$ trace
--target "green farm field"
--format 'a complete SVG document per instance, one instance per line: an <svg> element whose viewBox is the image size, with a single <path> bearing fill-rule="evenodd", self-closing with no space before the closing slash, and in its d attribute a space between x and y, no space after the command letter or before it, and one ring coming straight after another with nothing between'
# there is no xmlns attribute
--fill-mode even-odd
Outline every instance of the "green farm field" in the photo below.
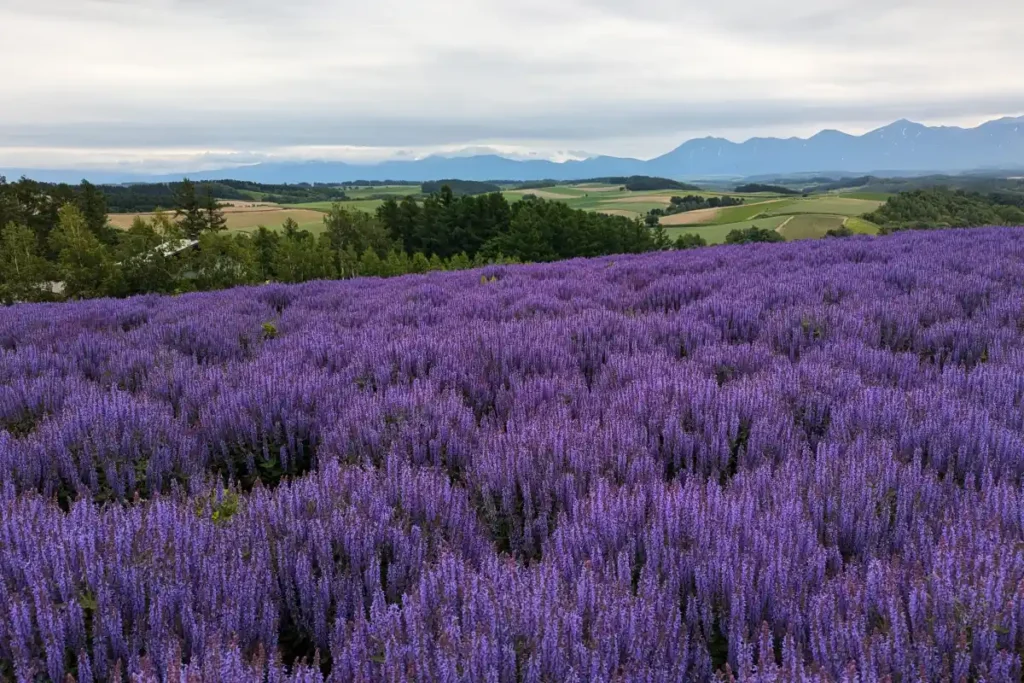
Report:
<svg viewBox="0 0 1024 683"><path fill-rule="evenodd" d="M392 196L399 199L412 195L418 195L422 192L420 185L389 185L385 186L345 188L345 194L352 200L363 200L382 195Z"/></svg>
<svg viewBox="0 0 1024 683"><path fill-rule="evenodd" d="M338 202L342 207L351 210L357 210L371 213L384 203L381 199L364 199ZM323 213L330 211L335 202L312 202L309 203L285 205L286 208L316 211Z"/></svg>
<svg viewBox="0 0 1024 683"><path fill-rule="evenodd" d="M884 203L880 201L826 195L785 201L766 209L765 215L823 214L843 216L858 216L875 210Z"/></svg>
<svg viewBox="0 0 1024 683"><path fill-rule="evenodd" d="M323 212L302 208L281 207L277 205L265 203L253 206L229 206L223 209L228 231L250 231L262 226L278 230L288 217L299 224L300 228L316 232L323 228ZM124 214L110 214L108 220L114 228L128 230L137 216L148 220L157 214L151 213L128 213ZM173 212L164 212L173 219Z"/></svg>
<svg viewBox="0 0 1024 683"><path fill-rule="evenodd" d="M859 217L848 217L844 225L856 234L865 234L874 235L879 233L879 226L871 222Z"/></svg>
<svg viewBox="0 0 1024 683"><path fill-rule="evenodd" d="M848 225L855 233L876 234L878 227L857 217L876 210L888 196L868 193L833 194L803 197L765 193L704 192L673 190L630 192L615 186L580 185L566 186L560 185L537 189L504 191L508 201L517 201L528 194L554 201L562 201L573 208L641 219L651 210L670 206L671 197L692 194L708 197L727 195L744 198L747 202L740 206L702 209L664 217L660 221L672 239L683 234L700 234L710 243L722 243L730 231L755 226L777 230L788 240L822 237L829 230Z"/></svg>
<svg viewBox="0 0 1024 683"><path fill-rule="evenodd" d="M792 217L776 216L740 222L721 224L712 224L696 226L689 226L667 227L666 232L671 240L675 240L680 236L686 234L693 234L702 236L708 244L723 244L727 236L731 231L757 227L767 229L777 229Z"/></svg>
<svg viewBox="0 0 1024 683"><path fill-rule="evenodd" d="M788 241L804 239L815 239L824 237L827 231L841 228L844 224L846 218L836 215L807 214L791 215L776 230Z"/></svg>
<svg viewBox="0 0 1024 683"><path fill-rule="evenodd" d="M850 192L838 195L844 198L858 199L882 202L886 201L895 195L891 193L877 192Z"/></svg>

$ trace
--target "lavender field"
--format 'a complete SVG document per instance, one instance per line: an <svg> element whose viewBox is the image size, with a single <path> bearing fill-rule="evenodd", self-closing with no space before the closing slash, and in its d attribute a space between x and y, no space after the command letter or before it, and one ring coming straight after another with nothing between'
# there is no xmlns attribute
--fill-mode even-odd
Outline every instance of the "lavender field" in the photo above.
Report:
<svg viewBox="0 0 1024 683"><path fill-rule="evenodd" d="M983 229L677 252L399 278L252 288L176 297L19 306L0 312L0 680L35 681L580 681L1017 681L1024 640L1024 230Z"/></svg>

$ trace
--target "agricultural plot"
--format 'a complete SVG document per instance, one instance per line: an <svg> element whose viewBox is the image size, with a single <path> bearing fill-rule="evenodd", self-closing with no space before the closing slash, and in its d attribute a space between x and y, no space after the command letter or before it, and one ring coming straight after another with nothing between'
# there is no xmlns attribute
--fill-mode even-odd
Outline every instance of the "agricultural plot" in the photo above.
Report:
<svg viewBox="0 0 1024 683"><path fill-rule="evenodd" d="M533 195L539 198L558 201L571 201L571 200L584 197L586 193L583 190L575 191L571 188L559 186L554 186L548 188L538 189L516 190L503 191L504 196L511 201L522 199L525 195Z"/></svg>
<svg viewBox="0 0 1024 683"><path fill-rule="evenodd" d="M373 186L365 187L345 188L345 194L351 200L362 200L381 195L389 195L399 199L412 195L419 195L422 188L418 185L390 185L388 186Z"/></svg>
<svg viewBox="0 0 1024 683"><path fill-rule="evenodd" d="M353 211L357 210L369 213L373 213L380 206L384 203L383 200L354 200L339 202L342 207ZM310 210L325 213L331 210L334 202L312 202L310 203L287 205L288 208Z"/></svg>
<svg viewBox="0 0 1024 683"><path fill-rule="evenodd" d="M840 196L846 198L867 200L870 201L884 202L896 195L891 193L879 192L854 192L849 192L841 193Z"/></svg>
<svg viewBox="0 0 1024 683"><path fill-rule="evenodd" d="M659 253L393 278L241 288L201 294L16 306L0 309L0 678L14 681L277 681L281 683L420 681L1020 681L1024 640L1024 420L1020 408L1024 378L1024 229L992 228Z"/></svg>
<svg viewBox="0 0 1024 683"><path fill-rule="evenodd" d="M855 233L862 234L869 234L871 235L878 234L879 230L879 226L871 222L859 217L849 217L846 221L845 226Z"/></svg>
<svg viewBox="0 0 1024 683"><path fill-rule="evenodd" d="M813 239L824 237L828 231L841 228L846 220L843 216L812 214L789 215L784 222L778 226L778 232L788 240Z"/></svg>
<svg viewBox="0 0 1024 683"><path fill-rule="evenodd" d="M250 231L262 226L273 229L278 229L289 218L295 221L304 229L318 230L322 228L323 213L314 209L286 208L275 204L259 203L247 204L243 202L235 202L225 208L224 213L228 230L237 231ZM119 229L128 229L137 216L147 219L153 217L153 213L142 213L138 214L111 214L108 219L111 225ZM173 218L173 211L165 214Z"/></svg>
<svg viewBox="0 0 1024 683"><path fill-rule="evenodd" d="M782 202L765 210L766 215L822 214L828 214L842 216L857 216L871 212L878 208L884 202L849 198L830 195L824 195L815 197L803 198Z"/></svg>
<svg viewBox="0 0 1024 683"><path fill-rule="evenodd" d="M723 244L729 232L737 229L741 230L756 227L775 230L791 218L787 216L774 216L733 223L697 225L674 227L667 227L666 232L673 241L682 234L694 234L702 236L708 244Z"/></svg>
<svg viewBox="0 0 1024 683"><path fill-rule="evenodd" d="M668 226L691 225L705 224L709 225L738 223L747 221L759 216L766 215L771 208L785 204L785 202L776 200L764 200L758 197L758 200L738 206L703 209L675 214L661 218L661 224Z"/></svg>

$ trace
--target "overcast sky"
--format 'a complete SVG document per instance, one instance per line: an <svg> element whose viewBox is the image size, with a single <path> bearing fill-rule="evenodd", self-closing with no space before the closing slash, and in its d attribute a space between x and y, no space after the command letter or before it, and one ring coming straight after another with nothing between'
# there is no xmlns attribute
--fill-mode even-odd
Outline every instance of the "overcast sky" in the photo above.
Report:
<svg viewBox="0 0 1024 683"><path fill-rule="evenodd" d="M688 138L714 134L738 141L754 135L807 135L827 126L858 133L898 118L970 126L987 119L1024 113L1023 2L1011 0L723 0L712 2L589 0L431 0L0 0L0 58L6 69L0 85L0 167L110 167L125 164L153 170L192 170L269 158L334 158L366 160L479 147L558 158L589 153L650 157L667 151Z"/></svg>

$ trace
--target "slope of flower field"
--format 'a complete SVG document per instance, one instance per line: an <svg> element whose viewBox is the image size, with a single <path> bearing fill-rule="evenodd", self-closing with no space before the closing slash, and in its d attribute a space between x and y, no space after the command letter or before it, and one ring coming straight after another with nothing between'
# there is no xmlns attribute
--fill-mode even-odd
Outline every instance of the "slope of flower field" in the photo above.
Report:
<svg viewBox="0 0 1024 683"><path fill-rule="evenodd" d="M982 229L701 250L399 278L252 288L177 297L13 307L0 316L0 680L321 681L700 681L722 676L761 681L1020 681L1024 616L1024 229Z"/></svg>

